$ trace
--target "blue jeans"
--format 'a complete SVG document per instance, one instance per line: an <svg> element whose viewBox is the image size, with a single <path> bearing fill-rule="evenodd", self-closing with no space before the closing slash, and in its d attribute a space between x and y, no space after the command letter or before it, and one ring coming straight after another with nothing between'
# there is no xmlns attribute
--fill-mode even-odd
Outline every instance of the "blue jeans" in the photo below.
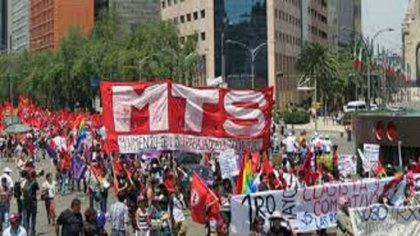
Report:
<svg viewBox="0 0 420 236"><path fill-rule="evenodd" d="M67 189L67 174L59 172L61 173L59 173L60 183L60 191L61 195L64 195L66 193Z"/></svg>
<svg viewBox="0 0 420 236"><path fill-rule="evenodd" d="M33 208L23 210L23 218L22 223L23 221L23 226L26 230L27 231L27 235L35 235L36 229L36 221L37 207L31 207Z"/></svg>
<svg viewBox="0 0 420 236"><path fill-rule="evenodd" d="M124 231L120 230L116 230L112 229L111 234L111 236L126 236L126 233L124 229Z"/></svg>
<svg viewBox="0 0 420 236"><path fill-rule="evenodd" d="M5 230L9 225L9 215L10 205L8 204L1 204L0 207L0 225L2 228L2 230Z"/></svg>

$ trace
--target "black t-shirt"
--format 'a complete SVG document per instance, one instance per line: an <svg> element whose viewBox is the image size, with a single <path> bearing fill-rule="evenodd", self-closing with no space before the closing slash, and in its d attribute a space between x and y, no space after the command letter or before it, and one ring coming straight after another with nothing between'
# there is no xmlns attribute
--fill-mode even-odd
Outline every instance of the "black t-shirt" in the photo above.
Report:
<svg viewBox="0 0 420 236"><path fill-rule="evenodd" d="M57 224L62 226L62 230L61 235L64 236L74 236L79 235L82 233L83 229L83 218L81 214L79 213L74 213L71 209L67 209L60 214L57 220Z"/></svg>

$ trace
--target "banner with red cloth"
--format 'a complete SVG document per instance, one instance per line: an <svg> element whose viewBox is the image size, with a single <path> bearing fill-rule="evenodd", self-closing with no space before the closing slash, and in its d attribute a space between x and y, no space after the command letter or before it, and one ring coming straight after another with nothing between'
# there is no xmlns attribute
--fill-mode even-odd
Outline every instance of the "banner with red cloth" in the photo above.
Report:
<svg viewBox="0 0 420 236"><path fill-rule="evenodd" d="M231 148L238 151L246 150L257 151L268 148L270 144L271 113L273 101L272 97L273 93L272 88L267 88L256 90L236 90L220 88L195 88L173 83L169 81L152 82L109 82L101 81L101 95L103 107L103 121L107 131L108 151L116 151L120 153L137 153L143 150L179 150L201 152L219 152Z"/></svg>

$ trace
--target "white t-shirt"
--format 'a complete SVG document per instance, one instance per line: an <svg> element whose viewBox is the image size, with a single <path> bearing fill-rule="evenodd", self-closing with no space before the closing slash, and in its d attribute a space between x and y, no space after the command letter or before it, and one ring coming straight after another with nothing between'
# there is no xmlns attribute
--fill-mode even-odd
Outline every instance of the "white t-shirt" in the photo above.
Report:
<svg viewBox="0 0 420 236"><path fill-rule="evenodd" d="M185 221L185 216L183 212L184 206L183 199L183 195L181 194L180 193L179 197L173 197L173 204L174 202L173 209L173 213L174 221L178 223L178 222L182 222Z"/></svg>
<svg viewBox="0 0 420 236"><path fill-rule="evenodd" d="M56 190L57 182L55 181L54 180L51 184L47 181L46 181L42 184L42 188L44 189L48 189L48 197L50 198L54 198L56 194L57 188Z"/></svg>
<svg viewBox="0 0 420 236"><path fill-rule="evenodd" d="M6 178L7 182L7 186L9 189L13 187L14 185L12 178L7 174L5 173L0 176L0 180L4 178Z"/></svg>
<svg viewBox="0 0 420 236"><path fill-rule="evenodd" d="M330 153L331 151L332 144L331 140L327 139L329 140L324 140L323 142L324 150L325 152Z"/></svg>
<svg viewBox="0 0 420 236"><path fill-rule="evenodd" d="M21 226L20 225L17 231L12 233L11 227L9 227L4 231L2 235L5 236L27 236L27 233L25 229Z"/></svg>
<svg viewBox="0 0 420 236"><path fill-rule="evenodd" d="M287 137L287 138L283 140L283 142L286 147L286 152L291 153L296 151L296 142L295 137L291 136Z"/></svg>

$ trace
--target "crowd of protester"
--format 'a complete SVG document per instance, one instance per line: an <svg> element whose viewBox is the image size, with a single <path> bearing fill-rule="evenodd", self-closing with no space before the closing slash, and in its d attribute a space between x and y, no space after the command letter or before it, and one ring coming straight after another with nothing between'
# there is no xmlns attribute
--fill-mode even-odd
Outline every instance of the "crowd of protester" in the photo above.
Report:
<svg viewBox="0 0 420 236"><path fill-rule="evenodd" d="M0 157L5 164L14 162L20 178L12 179L11 174L14 170L6 167L0 177L0 231L5 235L36 235L38 207L45 206L47 221L58 235L139 235L185 235L189 230L186 224L185 210L189 208L190 190L181 187L183 181L190 182L191 174L186 165L176 158L174 152L143 153L126 155L106 152L104 140L106 136L102 126L87 118L78 120L75 125L70 125L61 119L52 124L37 128L24 134L0 135ZM273 150L280 150L279 155L271 150L253 153L244 152L240 155L242 161L247 158L251 161L255 192L305 187L347 180L350 176L342 176L338 170L339 156L338 146L333 144L330 137L314 133L311 137L303 130L297 137L290 131L282 140L278 149L273 143ZM206 182L207 186L217 197L217 202L206 203L207 235L228 235L230 220L230 198L237 193L237 179L223 179L217 155L206 155L198 160L202 166L211 172L211 181ZM266 219L258 216L252 224L251 235L293 235L294 230L280 212L276 211ZM89 204L85 206L76 197L67 209L57 214L57 199L73 192L82 192L89 196ZM406 175L409 180L407 195L410 196L414 190L412 177L414 173L420 173L420 162L409 165ZM337 215L344 223L349 199L339 199L342 212ZM37 167L40 161L51 161L52 171L47 171ZM391 165L383 169L386 175L393 176L396 171ZM17 213L10 212L11 201L16 201ZM115 195L115 201L108 207L109 195ZM348 225L342 224L342 231L349 230ZM267 219L270 224L269 229L264 229ZM320 230L319 235L325 235L325 230ZM367 174L361 173L360 178Z"/></svg>

